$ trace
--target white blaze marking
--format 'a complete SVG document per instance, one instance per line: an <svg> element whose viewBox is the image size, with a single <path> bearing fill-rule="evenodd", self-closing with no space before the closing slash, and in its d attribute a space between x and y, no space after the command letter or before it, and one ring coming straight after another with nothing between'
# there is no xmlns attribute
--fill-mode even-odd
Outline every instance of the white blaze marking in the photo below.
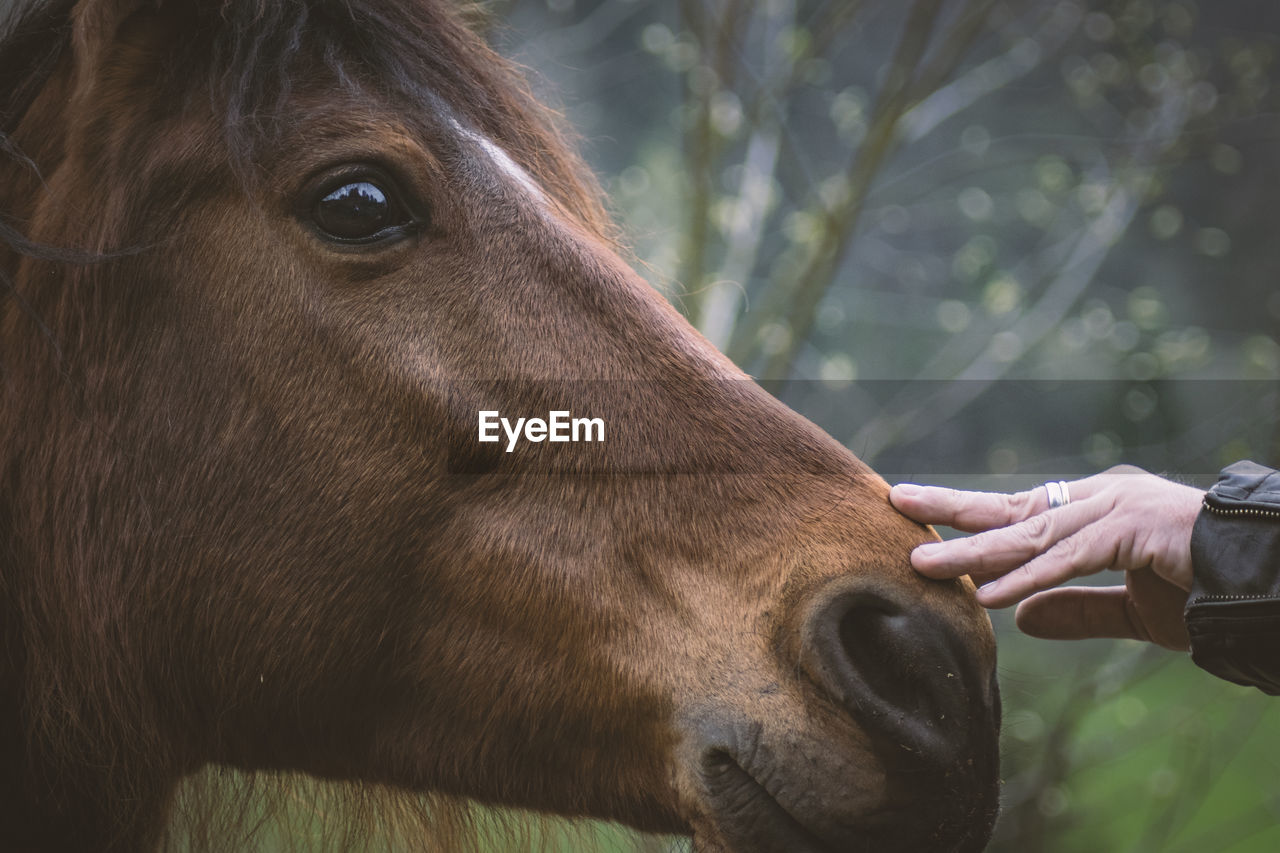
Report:
<svg viewBox="0 0 1280 853"><path fill-rule="evenodd" d="M454 121L454 125L461 134L477 144L500 171L513 180L529 195L541 203L546 203L546 195L530 175L520 166L498 145L480 133L471 130Z"/></svg>
<svg viewBox="0 0 1280 853"><path fill-rule="evenodd" d="M545 201L545 197L541 189L526 171L519 166L505 151L490 140L482 136L477 136L478 142L500 169L515 180L529 193L540 201Z"/></svg>

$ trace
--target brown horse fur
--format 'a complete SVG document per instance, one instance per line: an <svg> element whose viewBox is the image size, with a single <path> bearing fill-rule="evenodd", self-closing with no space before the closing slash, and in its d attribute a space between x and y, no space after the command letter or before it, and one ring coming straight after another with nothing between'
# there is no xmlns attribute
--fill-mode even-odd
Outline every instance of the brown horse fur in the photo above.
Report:
<svg viewBox="0 0 1280 853"><path fill-rule="evenodd" d="M0 56L0 577L0 844L6 850L146 850L173 843L174 792L210 767L245 770L247 791L270 790L286 771L341 783L347 840L389 812L417 814L419 794L621 821L644 830L693 833L700 848L745 847L707 800L706 765L742 732L779 773L768 795L839 821L963 800L936 832L985 838L995 801L961 789L994 785L994 698L985 675L963 685L982 701L953 772L896 771L905 743L858 721L860 697L834 694L802 633L818 607L853 588L921 608L956 638L945 646L982 674L993 669L991 628L965 583L923 582L908 569L908 551L931 534L891 511L885 484L832 439L763 393L713 349L617 258L597 186L515 74L437 0L57 0L34 4L10 26ZM307 224L306 190L317 176L345 163L378 163L422 215L423 229L389 246L357 252L325 244ZM557 407L604 416L611 432L600 445L526 448L508 456L474 442L476 410L486 407L529 416ZM186 830L213 849L236 849L259 818L248 805L216 825L193 817ZM544 197L522 192L473 141L485 136L534 177ZM451 822L433 812L437 844L452 849ZM904 683L929 662L898 663Z"/></svg>

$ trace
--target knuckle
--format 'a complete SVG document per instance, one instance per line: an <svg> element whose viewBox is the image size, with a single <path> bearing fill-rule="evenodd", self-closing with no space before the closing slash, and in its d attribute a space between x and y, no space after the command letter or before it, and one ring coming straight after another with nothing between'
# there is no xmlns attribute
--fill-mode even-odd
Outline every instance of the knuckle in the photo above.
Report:
<svg viewBox="0 0 1280 853"><path fill-rule="evenodd" d="M1037 576L1036 565L1031 561L1016 568L1010 573L1018 582L1019 586L1035 586Z"/></svg>
<svg viewBox="0 0 1280 853"><path fill-rule="evenodd" d="M990 544L988 535L978 533L963 540L962 552L960 556L963 564L975 568L980 571L984 569L990 564L989 549Z"/></svg>
<svg viewBox="0 0 1280 853"><path fill-rule="evenodd" d="M1028 563L1016 567L1007 574L1002 590L1006 599L1013 600L1024 598L1027 594L1040 588L1037 578L1037 574L1033 563Z"/></svg>
<svg viewBox="0 0 1280 853"><path fill-rule="evenodd" d="M953 488L949 488L944 491L942 502L948 512L953 516L963 507L966 499L965 493L959 490Z"/></svg>
<svg viewBox="0 0 1280 853"><path fill-rule="evenodd" d="M1036 490L1029 490L1008 495L1005 501L1008 516L1007 524L1021 519L1032 518L1036 510L1038 497Z"/></svg>
<svg viewBox="0 0 1280 853"><path fill-rule="evenodd" d="M1073 567L1081 550L1081 543L1078 537L1069 537L1054 544L1048 553L1057 561Z"/></svg>
<svg viewBox="0 0 1280 853"><path fill-rule="evenodd" d="M1045 550L1051 543L1051 534L1052 526L1051 521L1047 514L1042 513L1030 517L1019 525L1019 532L1026 542L1037 550Z"/></svg>

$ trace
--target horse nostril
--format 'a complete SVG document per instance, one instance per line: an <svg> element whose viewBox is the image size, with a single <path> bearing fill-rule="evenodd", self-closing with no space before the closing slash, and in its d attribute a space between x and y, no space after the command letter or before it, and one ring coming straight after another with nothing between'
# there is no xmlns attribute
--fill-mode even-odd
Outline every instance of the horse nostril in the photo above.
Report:
<svg viewBox="0 0 1280 853"><path fill-rule="evenodd" d="M942 595L925 600L892 589L872 588L860 580L843 579L812 597L803 617L801 657L805 670L844 712L883 769L883 800L892 816L877 829L877 841L858 848L888 851L978 850L988 837L999 806L999 703L990 638L979 621L959 622L960 607L950 608Z"/></svg>
<svg viewBox="0 0 1280 853"><path fill-rule="evenodd" d="M886 705L905 710L920 707L921 682L914 671L920 668L921 649L912 634L910 620L894 603L870 596L860 596L851 601L845 612L831 612L840 645L830 652L843 658L836 666L846 670L845 677L853 676L850 685L871 693Z"/></svg>
<svg viewBox="0 0 1280 853"><path fill-rule="evenodd" d="M824 685L859 724L871 732L888 736L905 750L946 762L967 748L976 726L993 717L992 699L988 695L989 676L980 675L978 661L944 620L919 606L899 603L871 591L841 592L815 611L809 626L810 656Z"/></svg>

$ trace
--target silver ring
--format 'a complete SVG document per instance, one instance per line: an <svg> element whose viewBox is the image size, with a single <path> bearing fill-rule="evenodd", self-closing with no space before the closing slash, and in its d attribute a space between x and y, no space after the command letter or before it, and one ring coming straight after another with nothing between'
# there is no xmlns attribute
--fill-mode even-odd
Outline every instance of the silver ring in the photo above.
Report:
<svg viewBox="0 0 1280 853"><path fill-rule="evenodd" d="M1069 504L1071 500L1067 482L1063 481L1050 481L1043 484L1048 496L1048 509L1055 509Z"/></svg>

